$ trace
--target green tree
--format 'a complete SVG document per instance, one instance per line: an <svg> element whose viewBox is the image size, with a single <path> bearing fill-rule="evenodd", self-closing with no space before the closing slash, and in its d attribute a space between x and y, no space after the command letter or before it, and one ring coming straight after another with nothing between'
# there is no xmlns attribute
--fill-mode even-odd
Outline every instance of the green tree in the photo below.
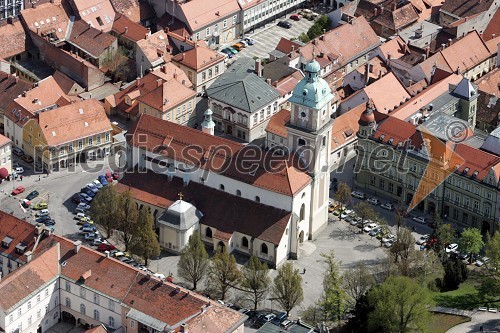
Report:
<svg viewBox="0 0 500 333"><path fill-rule="evenodd" d="M129 190L127 190L119 195L118 205L118 209L115 213L118 217L119 222L117 228L116 228L119 232L119 238L123 243L125 247L125 251L128 251L130 245L134 236L134 233L137 229L138 213L137 204L131 194Z"/></svg>
<svg viewBox="0 0 500 333"><path fill-rule="evenodd" d="M390 253L394 263L396 264L401 275L407 276L411 276L411 272L412 264L416 252L414 244L415 240L413 236L409 230L405 228L401 228L396 234L396 240L393 245L390 249Z"/></svg>
<svg viewBox="0 0 500 333"><path fill-rule="evenodd" d="M480 232L477 228L466 228L462 233L458 243L459 245L459 249L464 252L469 254L469 262L472 262L472 257L474 254L478 255L484 245L484 240L483 242L482 236Z"/></svg>
<svg viewBox="0 0 500 333"><path fill-rule="evenodd" d="M215 289L220 295L220 300L225 300L227 292L234 286L238 284L240 280L242 275L236 263L234 255L228 253L227 248L219 247L215 255L212 260L212 264L209 270L209 274L210 282L214 285Z"/></svg>
<svg viewBox="0 0 500 333"><path fill-rule="evenodd" d="M341 207L341 211L342 210L351 203L351 190L347 183L343 182L341 182L338 186L337 190L334 195L334 200L340 203ZM338 218L341 219L341 217Z"/></svg>
<svg viewBox="0 0 500 333"><path fill-rule="evenodd" d="M429 314L428 307L432 305L432 300L429 292L427 288L421 286L410 278L401 276L391 276L385 282L371 290L368 294L368 301L370 306L373 307L373 311L369 313L369 325L372 330L387 332L401 333L425 331L428 321Z"/></svg>
<svg viewBox="0 0 500 333"><path fill-rule="evenodd" d="M139 211L138 216L138 220L135 226L134 236L131 243L131 252L141 257L145 262L146 267L150 258L158 256L160 253L160 247L157 236L154 229L154 220L149 207L142 207Z"/></svg>
<svg viewBox="0 0 500 333"><path fill-rule="evenodd" d="M205 247L200 237L199 232L195 232L189 239L188 243L181 252L180 258L178 264L178 275L193 284L193 290L196 290L198 282L200 282L205 276L208 271L210 263Z"/></svg>
<svg viewBox="0 0 500 333"><path fill-rule="evenodd" d="M366 265L364 261L357 261L355 266L346 270L342 276L342 284L343 288L347 294L350 298L352 305L356 304L362 296L366 294L367 292L375 282L374 278L371 272Z"/></svg>
<svg viewBox="0 0 500 333"><path fill-rule="evenodd" d="M422 286L427 285L431 290L435 290L437 286L435 283L441 281L444 275L444 268L440 259L434 251L415 251L414 256L415 260L412 269L411 277L413 277L420 282Z"/></svg>
<svg viewBox="0 0 500 333"><path fill-rule="evenodd" d="M439 217L435 213L434 225L435 229L434 230L434 235L438 241L433 245L435 251L436 251L443 261L447 256L445 250L446 246L452 242L454 238L454 231L452 225L443 223Z"/></svg>
<svg viewBox="0 0 500 333"><path fill-rule="evenodd" d="M111 237L113 230L117 228L119 224L118 213L117 215L119 201L118 196L119 196L114 187L115 186L106 186L98 192L93 201L90 211L92 218L96 225L102 228L106 233L105 237Z"/></svg>
<svg viewBox="0 0 500 333"><path fill-rule="evenodd" d="M331 21L329 17L325 15L321 15L317 20L310 28L307 33L308 38L311 40L323 34L327 31L331 29L332 22Z"/></svg>
<svg viewBox="0 0 500 333"><path fill-rule="evenodd" d="M285 310L287 314L296 306L301 303L303 299L302 278L300 275L298 270L293 268L293 264L287 263L277 269L277 275L274 279L274 284L272 289L273 297L280 305Z"/></svg>
<svg viewBox="0 0 500 333"><path fill-rule="evenodd" d="M362 224L361 232L364 227L367 220L374 220L378 219L378 215L373 208L369 203L365 201L361 201L354 206L354 211L359 218L361 218L361 226Z"/></svg>
<svg viewBox="0 0 500 333"><path fill-rule="evenodd" d="M251 256L248 264L243 270L243 276L241 284L243 288L247 289L247 292L251 294L251 300L254 306L254 310L257 310L257 306L260 301L264 300L268 290L271 280L269 276L269 270L267 264L262 262L255 256Z"/></svg>
<svg viewBox="0 0 500 333"><path fill-rule="evenodd" d="M320 299L319 304L322 308L326 319L332 322L336 322L340 320L346 309L347 295L342 287L342 279L339 270L340 262L336 260L333 250L328 254L321 253L322 258L321 262L325 263L327 267L323 280L323 293Z"/></svg>
<svg viewBox="0 0 500 333"><path fill-rule="evenodd" d="M310 41L310 40L307 34L305 33L301 33L298 38L298 40L299 40L304 43L306 43Z"/></svg>
<svg viewBox="0 0 500 333"><path fill-rule="evenodd" d="M446 291L453 290L457 289L461 283L465 281L468 277L468 270L467 265L457 258L448 260L444 263L444 275L443 280L442 289Z"/></svg>
<svg viewBox="0 0 500 333"><path fill-rule="evenodd" d="M488 234L488 239L486 244L485 255L491 260L486 264L490 271L492 271L497 279L500 280L500 231L497 231L492 237Z"/></svg>

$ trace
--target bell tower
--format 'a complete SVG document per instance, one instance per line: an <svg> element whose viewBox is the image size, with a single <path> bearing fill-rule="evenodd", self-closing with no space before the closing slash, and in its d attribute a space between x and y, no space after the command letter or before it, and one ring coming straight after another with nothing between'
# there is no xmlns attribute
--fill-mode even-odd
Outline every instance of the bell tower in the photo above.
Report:
<svg viewBox="0 0 500 333"><path fill-rule="evenodd" d="M312 195L310 205L310 215L308 238L312 239L322 227L326 226L328 219L328 211L330 175L331 132L333 123L331 102L334 97L326 81L320 77L321 66L315 59L305 66L305 77L297 84L289 101L291 105L291 116L288 125L288 144L290 152L298 156L302 165L313 179L312 188Z"/></svg>

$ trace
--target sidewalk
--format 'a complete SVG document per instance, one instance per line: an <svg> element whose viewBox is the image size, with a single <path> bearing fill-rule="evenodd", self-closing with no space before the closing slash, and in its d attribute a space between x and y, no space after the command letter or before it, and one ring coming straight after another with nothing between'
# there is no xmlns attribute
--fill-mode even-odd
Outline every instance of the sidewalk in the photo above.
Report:
<svg viewBox="0 0 500 333"><path fill-rule="evenodd" d="M465 323L458 325L447 331L447 333L467 333L480 332L480 328L482 325L484 333L500 333L500 313L480 312L475 312L472 316L472 318L470 322Z"/></svg>

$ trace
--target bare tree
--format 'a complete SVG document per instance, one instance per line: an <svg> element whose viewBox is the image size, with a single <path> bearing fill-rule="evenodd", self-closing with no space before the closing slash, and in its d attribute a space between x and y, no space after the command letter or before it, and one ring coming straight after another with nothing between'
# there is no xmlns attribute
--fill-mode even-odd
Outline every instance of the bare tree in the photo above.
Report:
<svg viewBox="0 0 500 333"><path fill-rule="evenodd" d="M358 261L355 266L345 271L342 277L342 283L343 287L350 299L353 306L370 288L375 282L373 275L367 267L364 261Z"/></svg>

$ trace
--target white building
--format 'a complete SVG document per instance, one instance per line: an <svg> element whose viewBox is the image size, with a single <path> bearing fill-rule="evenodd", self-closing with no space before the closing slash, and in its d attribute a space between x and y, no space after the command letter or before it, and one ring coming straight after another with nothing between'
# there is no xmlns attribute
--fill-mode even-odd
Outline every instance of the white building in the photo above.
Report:
<svg viewBox="0 0 500 333"><path fill-rule="evenodd" d="M10 139L0 134L0 181L5 178L7 174L8 175L12 173L12 143Z"/></svg>
<svg viewBox="0 0 500 333"><path fill-rule="evenodd" d="M247 32L273 20L289 13L292 13L294 9L302 5L306 0L266 0L262 1L240 0L238 2L241 8L242 14L242 28L243 32Z"/></svg>

